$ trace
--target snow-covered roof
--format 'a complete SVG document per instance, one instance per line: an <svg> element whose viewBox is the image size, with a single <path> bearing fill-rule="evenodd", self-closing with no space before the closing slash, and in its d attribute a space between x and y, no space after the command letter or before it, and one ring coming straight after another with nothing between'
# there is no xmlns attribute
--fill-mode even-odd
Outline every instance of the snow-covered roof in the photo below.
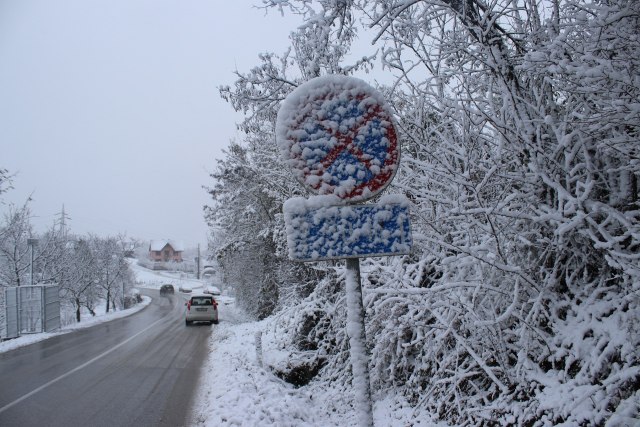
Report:
<svg viewBox="0 0 640 427"><path fill-rule="evenodd" d="M182 241L175 240L169 239L162 240L151 240L149 248L150 251L160 251L168 244L176 251L184 251L184 245Z"/></svg>

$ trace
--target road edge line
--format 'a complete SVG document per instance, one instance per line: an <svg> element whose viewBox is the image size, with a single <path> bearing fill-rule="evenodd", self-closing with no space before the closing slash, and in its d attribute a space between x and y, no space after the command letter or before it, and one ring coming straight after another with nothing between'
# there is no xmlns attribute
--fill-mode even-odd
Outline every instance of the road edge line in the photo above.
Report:
<svg viewBox="0 0 640 427"><path fill-rule="evenodd" d="M53 384L82 369L109 354L132 340L165 319L163 317L152 323L152 324L108 350L71 370L55 378L8 404L0 408L0 414L19 403L23 401Z"/></svg>

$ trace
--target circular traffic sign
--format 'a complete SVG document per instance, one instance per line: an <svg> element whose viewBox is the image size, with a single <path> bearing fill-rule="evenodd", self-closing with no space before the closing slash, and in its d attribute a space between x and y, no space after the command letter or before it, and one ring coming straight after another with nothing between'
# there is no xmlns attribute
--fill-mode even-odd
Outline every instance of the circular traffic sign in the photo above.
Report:
<svg viewBox="0 0 640 427"><path fill-rule="evenodd" d="M357 202L369 199L380 193L393 178L397 170L400 156L400 149L391 111L381 94L362 80L347 76L331 75L312 79L296 88L284 101L278 113L276 127L276 138L282 156L300 182L316 194L337 196L346 201Z"/></svg>

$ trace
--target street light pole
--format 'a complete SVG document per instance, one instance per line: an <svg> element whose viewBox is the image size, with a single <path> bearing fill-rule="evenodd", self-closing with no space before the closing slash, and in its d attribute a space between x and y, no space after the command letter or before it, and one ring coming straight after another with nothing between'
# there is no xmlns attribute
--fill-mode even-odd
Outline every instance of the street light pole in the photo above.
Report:
<svg viewBox="0 0 640 427"><path fill-rule="evenodd" d="M30 285L33 286L34 284L33 272L34 254L34 246L37 246L38 242L38 239L34 239L31 238L27 239L27 244L30 248L31 253L30 254Z"/></svg>

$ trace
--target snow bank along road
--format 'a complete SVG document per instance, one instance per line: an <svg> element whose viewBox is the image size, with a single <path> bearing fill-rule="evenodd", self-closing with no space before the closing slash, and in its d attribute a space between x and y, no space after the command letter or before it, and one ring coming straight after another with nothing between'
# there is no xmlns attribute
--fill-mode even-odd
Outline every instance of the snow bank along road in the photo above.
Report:
<svg viewBox="0 0 640 427"><path fill-rule="evenodd" d="M206 356L210 327L204 324L186 328L183 319L184 299L178 294L172 297L159 297L157 290L148 290L143 292L153 297L152 303L139 313L72 333L55 336L47 340L0 354L0 426L109 426L122 425L151 426L186 426L193 393L196 387L201 364Z"/></svg>

